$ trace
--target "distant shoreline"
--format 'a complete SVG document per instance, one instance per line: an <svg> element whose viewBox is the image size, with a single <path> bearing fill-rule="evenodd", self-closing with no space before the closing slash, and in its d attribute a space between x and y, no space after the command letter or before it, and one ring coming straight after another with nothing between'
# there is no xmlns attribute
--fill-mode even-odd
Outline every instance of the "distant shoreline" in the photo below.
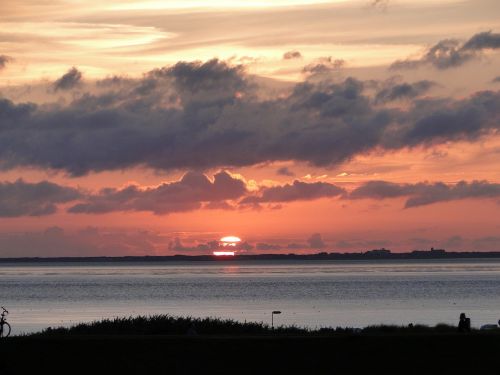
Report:
<svg viewBox="0 0 500 375"><path fill-rule="evenodd" d="M37 263L60 262L107 262L112 263L135 262L163 262L186 261L234 261L277 260L295 260L299 261L304 260L421 260L444 259L475 259L500 258L500 251L478 252L456 252L434 251L418 251L399 253L394 253L386 251L374 250L370 251L357 253L326 253L326 252L311 254L263 254L224 256L204 255L183 255L161 256L121 256L67 257L34 257L0 258L0 263L28 263L33 262Z"/></svg>

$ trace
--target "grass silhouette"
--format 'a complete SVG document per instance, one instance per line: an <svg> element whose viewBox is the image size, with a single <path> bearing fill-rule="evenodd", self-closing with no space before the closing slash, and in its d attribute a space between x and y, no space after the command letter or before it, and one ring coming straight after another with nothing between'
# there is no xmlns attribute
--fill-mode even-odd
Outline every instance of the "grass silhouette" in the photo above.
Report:
<svg viewBox="0 0 500 375"><path fill-rule="evenodd" d="M399 326L393 325L374 325L363 328L339 327L323 327L311 329L290 325L282 325L272 329L269 324L261 322L248 322L244 323L229 319L211 318L179 317L166 314L161 315L120 317L78 324L68 327L48 328L30 336L73 335L185 335L189 332L199 335L258 335L299 335L304 336L341 334L345 335L356 334L398 334L453 333L457 331L456 327L444 324L439 324L433 327L422 325Z"/></svg>
<svg viewBox="0 0 500 375"><path fill-rule="evenodd" d="M453 374L498 373L497 355L500 350L500 330L460 333L455 326L441 325L431 327L422 325L400 326L374 325L360 329L345 327L325 327L310 329L293 326L281 326L272 330L268 324L251 322L245 323L225 319L182 317L166 315L154 315L108 319L75 325L71 327L51 328L35 334L10 337L0 343L4 360L0 362L0 375L45 373L56 374L213 374L274 374L349 374L353 373L376 374ZM186 334L195 326L197 335Z"/></svg>

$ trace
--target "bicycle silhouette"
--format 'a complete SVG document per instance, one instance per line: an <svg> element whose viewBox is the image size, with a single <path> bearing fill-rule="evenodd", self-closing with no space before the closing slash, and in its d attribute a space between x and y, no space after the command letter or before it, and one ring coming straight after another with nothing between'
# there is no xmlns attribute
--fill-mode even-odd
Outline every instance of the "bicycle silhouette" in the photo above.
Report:
<svg viewBox="0 0 500 375"><path fill-rule="evenodd" d="M0 316L0 338L4 338L9 336L11 332L11 328L10 324L6 322L6 316L7 316L9 312L3 307L0 308L3 310Z"/></svg>

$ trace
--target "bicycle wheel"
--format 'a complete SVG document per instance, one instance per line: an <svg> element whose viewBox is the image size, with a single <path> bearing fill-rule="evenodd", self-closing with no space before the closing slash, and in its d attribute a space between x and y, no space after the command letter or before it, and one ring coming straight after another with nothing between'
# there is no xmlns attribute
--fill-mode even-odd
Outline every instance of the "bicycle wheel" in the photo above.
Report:
<svg viewBox="0 0 500 375"><path fill-rule="evenodd" d="M11 327L9 323L5 322L0 329L0 338L5 338L9 336L11 332Z"/></svg>

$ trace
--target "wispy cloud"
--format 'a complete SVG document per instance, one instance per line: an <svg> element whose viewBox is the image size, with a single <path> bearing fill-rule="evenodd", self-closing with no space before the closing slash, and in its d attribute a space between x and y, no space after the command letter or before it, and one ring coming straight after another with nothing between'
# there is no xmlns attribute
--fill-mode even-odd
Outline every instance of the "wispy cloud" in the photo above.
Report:
<svg viewBox="0 0 500 375"><path fill-rule="evenodd" d="M392 69L411 69L418 68L425 65L429 65L439 69L446 69L458 67L471 60L481 57L484 50L492 50L500 48L500 33L494 33L491 31L486 31L474 35L468 40L463 43L455 39L445 39L428 48L422 57L418 59L409 59L396 61L391 66Z"/></svg>

